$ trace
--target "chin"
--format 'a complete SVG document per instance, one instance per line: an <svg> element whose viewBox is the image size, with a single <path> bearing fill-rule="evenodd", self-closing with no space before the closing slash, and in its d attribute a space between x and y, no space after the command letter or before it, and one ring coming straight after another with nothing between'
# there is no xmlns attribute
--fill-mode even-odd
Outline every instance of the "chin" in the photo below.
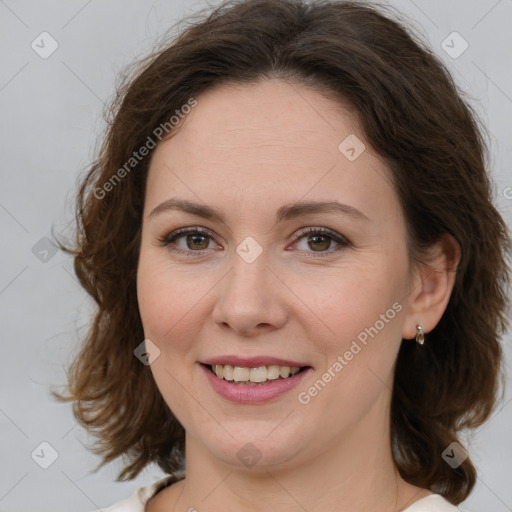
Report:
<svg viewBox="0 0 512 512"><path fill-rule="evenodd" d="M226 430L217 425L215 436L211 430L207 432L203 431L199 437L203 445L210 453L214 457L236 470L246 469L254 472L284 469L300 463L305 451L312 448L311 441L314 436L307 436L302 426L301 430L288 427L278 426L281 420L270 422L240 420L234 425L226 425Z"/></svg>

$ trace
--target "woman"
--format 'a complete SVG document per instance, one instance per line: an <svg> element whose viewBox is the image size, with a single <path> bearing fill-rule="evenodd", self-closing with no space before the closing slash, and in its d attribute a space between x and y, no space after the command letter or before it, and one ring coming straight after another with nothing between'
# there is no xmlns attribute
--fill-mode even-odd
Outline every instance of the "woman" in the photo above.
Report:
<svg viewBox="0 0 512 512"><path fill-rule="evenodd" d="M78 235L73 253L78 277L99 308L79 358L71 368L69 396L78 420L99 436L98 450L107 462L124 454L130 461L119 478L132 479L150 462L156 462L169 476L106 510L135 511L300 510L450 512L471 493L477 473L459 437L459 430L479 426L490 416L496 404L502 359L500 337L506 327L507 252L511 246L505 224L493 205L483 157L485 147L475 118L440 61L389 14L366 3L287 0L229 1L192 25L177 39L149 57L119 92L107 138L78 195Z"/></svg>

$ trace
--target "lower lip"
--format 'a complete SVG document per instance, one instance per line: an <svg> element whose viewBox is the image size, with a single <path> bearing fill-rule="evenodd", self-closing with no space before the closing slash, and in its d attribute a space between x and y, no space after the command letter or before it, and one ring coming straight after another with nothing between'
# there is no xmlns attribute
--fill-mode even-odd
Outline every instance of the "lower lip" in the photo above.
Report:
<svg viewBox="0 0 512 512"><path fill-rule="evenodd" d="M285 379L277 379L264 384L252 385L236 384L217 377L206 365L200 364L212 388L222 397L233 402L247 404L260 404L268 402L280 396L296 387L312 368L307 368L292 376Z"/></svg>

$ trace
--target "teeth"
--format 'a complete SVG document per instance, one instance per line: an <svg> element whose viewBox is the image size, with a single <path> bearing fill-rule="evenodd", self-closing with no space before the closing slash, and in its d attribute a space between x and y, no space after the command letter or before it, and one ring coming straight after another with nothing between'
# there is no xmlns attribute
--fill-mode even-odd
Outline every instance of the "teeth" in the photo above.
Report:
<svg viewBox="0 0 512 512"><path fill-rule="evenodd" d="M268 374L267 369L264 365L259 367L253 368L250 369L250 373L249 380L256 383L263 382L267 380L267 376Z"/></svg>
<svg viewBox="0 0 512 512"><path fill-rule="evenodd" d="M272 365L267 367L267 379L269 380L273 380L278 379L280 375L280 370L279 372L280 367L277 365Z"/></svg>
<svg viewBox="0 0 512 512"><path fill-rule="evenodd" d="M286 378L289 377L291 368L288 366L283 366L285 367L280 367L280 375L282 378Z"/></svg>
<svg viewBox="0 0 512 512"><path fill-rule="evenodd" d="M224 365L223 370L223 378L228 381L232 381L234 380L233 373L234 375L234 370L233 366L229 365ZM221 365L217 365L215 366L219 366Z"/></svg>
<svg viewBox="0 0 512 512"><path fill-rule="evenodd" d="M237 383L246 383L250 382L255 384L262 383L272 380L287 378L296 374L300 371L300 367L279 366L277 365L254 367L255 368L233 366L229 365L213 365L212 367L213 371L218 377L227 381L233 381Z"/></svg>
<svg viewBox="0 0 512 512"><path fill-rule="evenodd" d="M239 367L234 367L233 376L234 381L237 382L247 381L250 380L250 370L249 368Z"/></svg>

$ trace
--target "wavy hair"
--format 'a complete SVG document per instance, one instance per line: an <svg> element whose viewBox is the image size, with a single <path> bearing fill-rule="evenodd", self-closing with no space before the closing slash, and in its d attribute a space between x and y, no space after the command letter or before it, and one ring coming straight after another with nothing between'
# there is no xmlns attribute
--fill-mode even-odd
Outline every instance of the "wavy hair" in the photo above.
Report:
<svg viewBox="0 0 512 512"><path fill-rule="evenodd" d="M130 460L117 479L133 479L149 462L155 462L167 473L177 472L184 460L184 430L164 401L147 366L142 365L132 352L145 339L137 304L136 279L146 178L152 152L135 162L130 158L184 105L218 83L248 83L274 77L308 85L355 110L370 146L389 164L395 188L405 216L411 257L420 260L425 250L448 232L462 248L455 283L446 311L420 351L415 343L402 343L396 363L391 408L391 439L394 460L401 476L410 483L440 493L456 506L468 496L476 482L476 470L469 457L455 470L440 457L444 449L454 441L464 446L458 434L462 429L479 427L493 413L504 378L500 339L507 327L510 238L504 221L492 204L492 188L486 169L487 147L480 121L444 65L392 8L367 2L278 0L229 0L191 19L184 30L140 61L122 78L107 118L108 124L98 156L82 179L78 191L76 240L60 247L74 256L74 269L83 288L96 300L96 314L79 354L70 367L66 395L56 395L71 402L76 419L97 437L96 452L102 455L103 464L123 455Z"/></svg>

